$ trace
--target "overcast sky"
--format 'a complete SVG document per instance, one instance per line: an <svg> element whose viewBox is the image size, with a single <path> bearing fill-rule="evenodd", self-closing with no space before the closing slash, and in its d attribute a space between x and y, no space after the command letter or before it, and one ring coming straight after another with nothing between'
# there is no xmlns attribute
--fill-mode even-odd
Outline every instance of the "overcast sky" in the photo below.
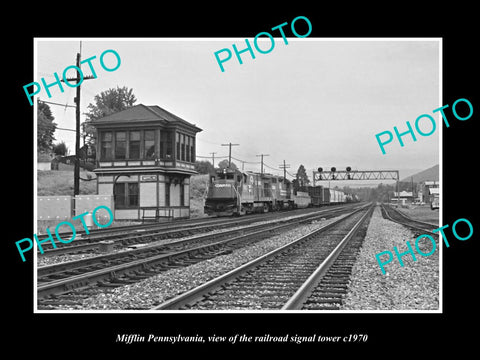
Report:
<svg viewBox="0 0 480 360"><path fill-rule="evenodd" d="M254 49L256 58L252 59L248 52L242 54L243 64L239 64L234 56L223 64L226 72L221 72L213 53L224 48L231 49L234 42L240 50L245 47L245 38L225 39L100 39L36 39L37 82L43 77L47 83L54 81L53 72L61 76L64 68L74 64L82 40L82 59L98 56L92 63L99 78L85 81L81 88L81 111L85 112L97 93L117 86L133 88L138 104L157 105L204 129L197 136L197 155L202 156L228 156L228 148L220 145L229 142L241 144L232 148L232 157L246 161L245 170L260 170L258 154L270 154L264 159L267 165L276 169L284 160L291 165L289 171L292 175L302 163L310 175L316 167L344 169L347 165L357 170L399 169L401 179L414 169L422 170L439 163L440 122L438 112L434 117L437 121L437 131L429 137L417 136L416 143L408 136L404 136L405 146L401 148L396 140L386 147L386 155L382 154L374 135L398 127L401 132L407 130L405 122L409 120L413 127L417 117L441 106L440 44L438 39L350 39L288 38L288 46L278 37L274 49L269 54L260 54ZM75 129L75 109L50 105L58 127ZM51 88L52 96L50 100L43 89L39 96L43 100L72 105L76 89L65 87L64 94L56 87ZM100 53L109 49L115 50L121 57L121 66L113 72L102 70L99 61ZM56 141L64 140L72 153L75 147L73 132L56 130ZM111 53L104 58L111 67L116 63ZM87 76L91 74L88 64L83 64L82 69ZM259 45L266 50L271 43L268 39ZM430 128L426 122L421 127L426 133ZM277 172L267 167L267 172ZM243 164L234 160L240 168Z"/></svg>

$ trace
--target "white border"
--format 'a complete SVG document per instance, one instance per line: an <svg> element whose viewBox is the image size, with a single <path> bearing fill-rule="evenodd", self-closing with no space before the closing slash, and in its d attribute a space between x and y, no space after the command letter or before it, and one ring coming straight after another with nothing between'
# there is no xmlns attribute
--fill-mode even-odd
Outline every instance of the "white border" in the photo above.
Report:
<svg viewBox="0 0 480 360"><path fill-rule="evenodd" d="M37 310L37 245L35 241L33 258L34 263L33 290L33 303L34 313L49 314L133 314L149 314L153 315L174 313L181 314L225 314L229 313L244 314L303 314L307 316L311 314L402 314L406 313L431 314L443 313L443 248L440 241L441 236L439 236L439 308L435 310L285 310L184 310L161 310L157 311L145 310ZM389 38L295 38L287 37L288 41L323 41L327 42L358 41L370 42L375 41L383 42L390 41L438 41L439 45L439 107L443 106L443 38L437 37L407 38L409 37ZM37 77L37 59L38 52L37 45L39 41L110 41L114 42L121 41L153 41L157 42L166 41L235 41L244 40L244 38L235 37L219 38L92 38L86 37L80 38L34 38L34 77ZM37 94L33 98L34 106L34 152L33 156L34 162L34 233L37 234L37 150ZM443 226L443 132L443 126L439 126L439 162L440 198L439 221L440 227ZM439 125L444 121L439 113ZM281 37L274 36L275 40L281 40ZM262 38L259 40L267 40Z"/></svg>

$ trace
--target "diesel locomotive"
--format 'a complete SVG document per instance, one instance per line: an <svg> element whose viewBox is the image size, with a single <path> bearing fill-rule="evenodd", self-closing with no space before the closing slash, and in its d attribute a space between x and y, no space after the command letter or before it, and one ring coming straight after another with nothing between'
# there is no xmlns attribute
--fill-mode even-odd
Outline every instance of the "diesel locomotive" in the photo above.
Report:
<svg viewBox="0 0 480 360"><path fill-rule="evenodd" d="M210 176L204 210L207 215L216 215L220 216L231 215L242 215L255 212L264 212L275 211L285 209L304 208L310 205L311 197L305 192L294 192L291 182L283 177L264 173L246 172L239 171L238 169L225 168L216 170L215 174Z"/></svg>

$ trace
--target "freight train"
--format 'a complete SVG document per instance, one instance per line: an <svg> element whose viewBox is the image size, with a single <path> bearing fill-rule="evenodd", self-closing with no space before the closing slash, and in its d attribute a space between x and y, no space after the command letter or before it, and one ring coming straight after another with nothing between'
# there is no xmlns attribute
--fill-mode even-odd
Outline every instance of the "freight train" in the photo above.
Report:
<svg viewBox="0 0 480 360"><path fill-rule="evenodd" d="M204 208L204 213L208 215L224 216L229 215L243 215L249 213L274 211L298 208L305 208L311 206L322 206L357 201L359 200L351 195L345 195L342 191L326 188L320 186L303 188L304 191L294 191L292 182L283 177L264 173L244 172L234 169L227 168L216 170L215 174L210 176Z"/></svg>

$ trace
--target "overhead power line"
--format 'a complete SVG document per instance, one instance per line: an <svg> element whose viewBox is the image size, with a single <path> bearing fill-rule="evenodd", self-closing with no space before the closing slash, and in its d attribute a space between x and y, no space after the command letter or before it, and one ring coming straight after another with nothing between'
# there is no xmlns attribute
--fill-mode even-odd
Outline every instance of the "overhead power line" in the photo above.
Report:
<svg viewBox="0 0 480 360"><path fill-rule="evenodd" d="M212 159L212 156L205 156L197 155L194 157L199 158ZM215 159L219 159L220 158L225 159L223 158L228 158L228 156L215 156Z"/></svg>
<svg viewBox="0 0 480 360"><path fill-rule="evenodd" d="M263 160L264 156L269 156L269 154L259 154L255 156L260 157L261 157L261 174L263 174L264 163Z"/></svg>
<svg viewBox="0 0 480 360"><path fill-rule="evenodd" d="M290 164L286 164L285 160L283 160L283 164L279 165L280 169L283 169L284 171L284 178L286 179L287 168L290 168Z"/></svg>
<svg viewBox="0 0 480 360"><path fill-rule="evenodd" d="M229 165L228 165L230 168L231 164L231 147L234 146L238 146L241 144L235 144L229 143L227 144L221 144L221 146L229 146Z"/></svg>
<svg viewBox="0 0 480 360"><path fill-rule="evenodd" d="M76 108L76 106L72 106L72 105L56 103L42 100L39 99L38 101L42 103L50 104L55 105L61 106L66 108L67 107Z"/></svg>
<svg viewBox="0 0 480 360"><path fill-rule="evenodd" d="M232 156L232 159L239 161L243 163L250 164L259 164L262 162L252 162L246 161L236 158Z"/></svg>
<svg viewBox="0 0 480 360"><path fill-rule="evenodd" d="M76 130L72 129L62 128L58 127L54 129L57 130L63 130L67 131L76 132Z"/></svg>

